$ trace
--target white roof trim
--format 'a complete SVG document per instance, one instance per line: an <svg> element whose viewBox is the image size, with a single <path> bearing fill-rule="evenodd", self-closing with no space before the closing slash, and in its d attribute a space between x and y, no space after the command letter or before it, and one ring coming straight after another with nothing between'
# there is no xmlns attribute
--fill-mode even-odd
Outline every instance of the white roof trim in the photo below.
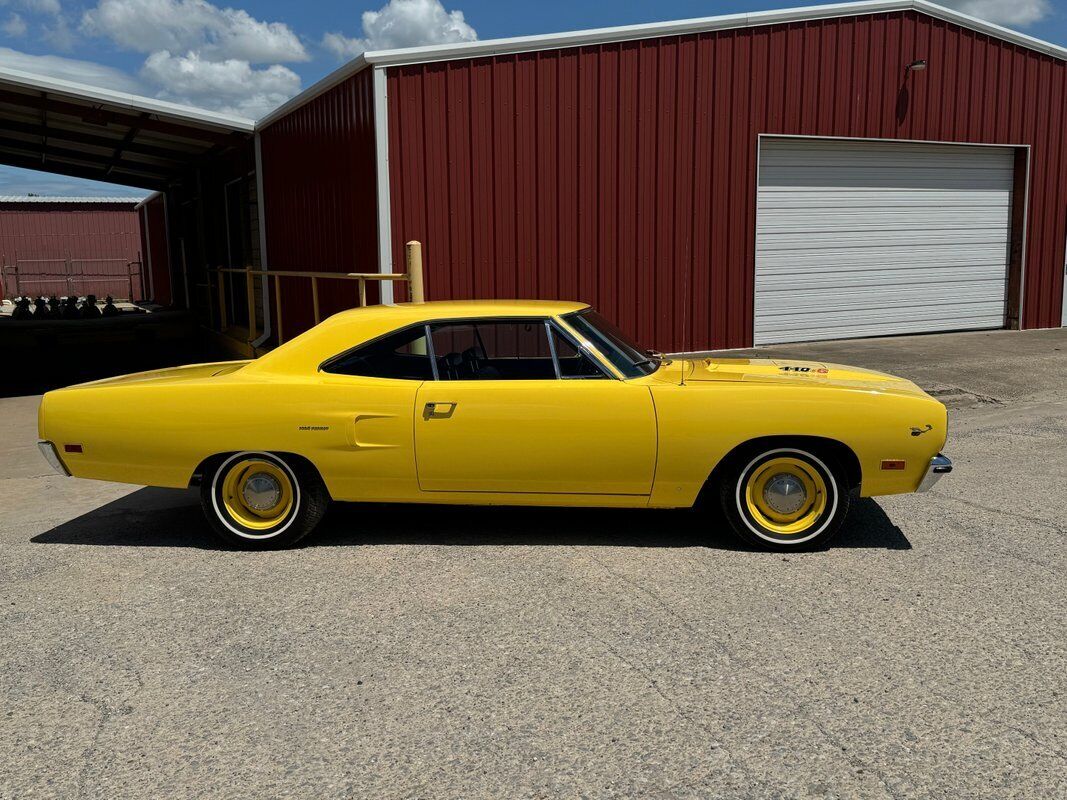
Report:
<svg viewBox="0 0 1067 800"><path fill-rule="evenodd" d="M486 41L367 52L364 57L368 63L379 65L393 65L521 52L531 50L550 49L719 30L743 28L819 19L914 10L1063 59L1067 59L1067 49L924 0L864 0L857 2L823 5L727 15L685 20L606 28L556 34L518 37Z"/></svg>
<svg viewBox="0 0 1067 800"><path fill-rule="evenodd" d="M6 68L0 65L0 82L11 84L31 90L83 101L94 101L140 113L156 114L188 123L225 128L231 130L250 133L254 131L255 121L250 119L110 90L47 76Z"/></svg>
<svg viewBox="0 0 1067 800"><path fill-rule="evenodd" d="M368 66L365 52L343 65L300 93L266 114L256 122L256 129L260 130L285 115L308 102Z"/></svg>
<svg viewBox="0 0 1067 800"><path fill-rule="evenodd" d="M5 204L17 203L22 204L30 203L53 204L73 203L84 204L126 204L135 205L141 203L143 198L124 196L36 196L0 195L0 203Z"/></svg>
<svg viewBox="0 0 1067 800"><path fill-rule="evenodd" d="M264 127L306 103L369 65L391 66L565 48L623 41L841 17L905 11L916 11L1063 60L1067 60L1067 48L1059 46L924 0L862 0L854 2L717 16L686 20L613 27L561 33L506 38L473 42L365 52L260 119L256 124L257 129Z"/></svg>
<svg viewBox="0 0 1067 800"><path fill-rule="evenodd" d="M163 197L163 193L159 191L153 191L148 195L137 203L134 210L138 210L145 205L159 197Z"/></svg>

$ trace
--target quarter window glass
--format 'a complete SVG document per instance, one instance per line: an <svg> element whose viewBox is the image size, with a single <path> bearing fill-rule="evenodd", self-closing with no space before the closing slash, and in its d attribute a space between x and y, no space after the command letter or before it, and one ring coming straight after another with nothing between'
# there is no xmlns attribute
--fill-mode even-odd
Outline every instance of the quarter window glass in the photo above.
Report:
<svg viewBox="0 0 1067 800"><path fill-rule="evenodd" d="M600 379L606 377L601 368L586 354L573 345L570 340L561 335L559 331L553 328L551 334L560 369L560 377L564 379Z"/></svg>
<svg viewBox="0 0 1067 800"><path fill-rule="evenodd" d="M440 380L543 380L556 378L543 320L495 321L489 320L458 323L443 323L431 327L432 342Z"/></svg>
<svg viewBox="0 0 1067 800"><path fill-rule="evenodd" d="M424 325L405 329L378 339L345 354L324 365L323 370L328 373L358 376L414 380L433 380L432 366L426 345Z"/></svg>

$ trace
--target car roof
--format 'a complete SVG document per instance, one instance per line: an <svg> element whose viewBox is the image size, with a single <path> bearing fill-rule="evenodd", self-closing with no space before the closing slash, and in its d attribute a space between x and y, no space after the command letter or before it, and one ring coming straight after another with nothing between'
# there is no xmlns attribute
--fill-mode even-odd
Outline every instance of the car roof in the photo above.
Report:
<svg viewBox="0 0 1067 800"><path fill-rule="evenodd" d="M584 303L567 301L529 300L512 299L508 300L460 300L386 304L357 308L342 312L329 319L338 323L349 322L356 318L364 318L370 313L396 317L405 321L414 321L471 317L504 316L553 316L581 310L589 306Z"/></svg>
<svg viewBox="0 0 1067 800"><path fill-rule="evenodd" d="M290 374L304 374L315 371L324 360L360 344L397 329L422 322L477 318L508 317L551 317L587 309L589 304L566 301L524 300L464 300L460 301L434 301L419 303L382 304L352 309L335 314L310 330L262 356L242 372L250 375L262 372Z"/></svg>

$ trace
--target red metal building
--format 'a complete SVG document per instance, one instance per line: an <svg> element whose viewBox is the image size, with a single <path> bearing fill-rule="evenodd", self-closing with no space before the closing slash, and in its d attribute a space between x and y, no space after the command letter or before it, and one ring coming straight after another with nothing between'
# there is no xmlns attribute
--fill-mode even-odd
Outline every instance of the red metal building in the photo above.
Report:
<svg viewBox="0 0 1067 800"><path fill-rule="evenodd" d="M140 231L135 199L115 197L13 197L0 197L0 261L3 272L3 292L7 297L48 295L89 294L139 300L143 298Z"/></svg>
<svg viewBox="0 0 1067 800"><path fill-rule="evenodd" d="M141 295L142 283L122 276L92 286L77 259L126 258L145 262L143 291L157 302L195 309L201 323L254 352L307 329L316 318L357 303L357 283L276 273L401 273L405 241L423 242L428 298L535 297L584 300L597 306L645 344L666 351L925 331L1058 326L1065 323L1064 278L1067 221L1067 50L920 0L866 0L856 3L364 54L258 122L20 72L0 74L1 162L156 190L135 214L128 255L63 248L33 252L75 274L73 291ZM5 261L30 260L25 228L0 242ZM102 244L106 225L77 226L69 233ZM404 299L404 284L383 283L381 300ZM8 269L6 293L48 291L44 284L14 287Z"/></svg>
<svg viewBox="0 0 1067 800"><path fill-rule="evenodd" d="M1067 50L919 0L878 1L366 54L259 121L267 262L270 267L392 272L401 262L405 240L424 242L428 298L547 297L592 302L648 345L667 350L736 347L762 342L945 329L1061 326L1067 210ZM286 332L308 324L289 303Z"/></svg>

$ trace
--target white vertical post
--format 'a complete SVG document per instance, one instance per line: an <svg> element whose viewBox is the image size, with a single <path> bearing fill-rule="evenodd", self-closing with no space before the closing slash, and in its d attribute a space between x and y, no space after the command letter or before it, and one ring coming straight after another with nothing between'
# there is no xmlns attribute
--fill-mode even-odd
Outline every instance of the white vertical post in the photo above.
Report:
<svg viewBox="0 0 1067 800"><path fill-rule="evenodd" d="M393 272L393 263L391 243L391 225L388 138L388 106L386 73L385 68L374 66L373 71L373 100L375 128L375 149L376 165L379 272L384 274ZM392 303L394 298L392 281L380 281L380 299L382 303Z"/></svg>

